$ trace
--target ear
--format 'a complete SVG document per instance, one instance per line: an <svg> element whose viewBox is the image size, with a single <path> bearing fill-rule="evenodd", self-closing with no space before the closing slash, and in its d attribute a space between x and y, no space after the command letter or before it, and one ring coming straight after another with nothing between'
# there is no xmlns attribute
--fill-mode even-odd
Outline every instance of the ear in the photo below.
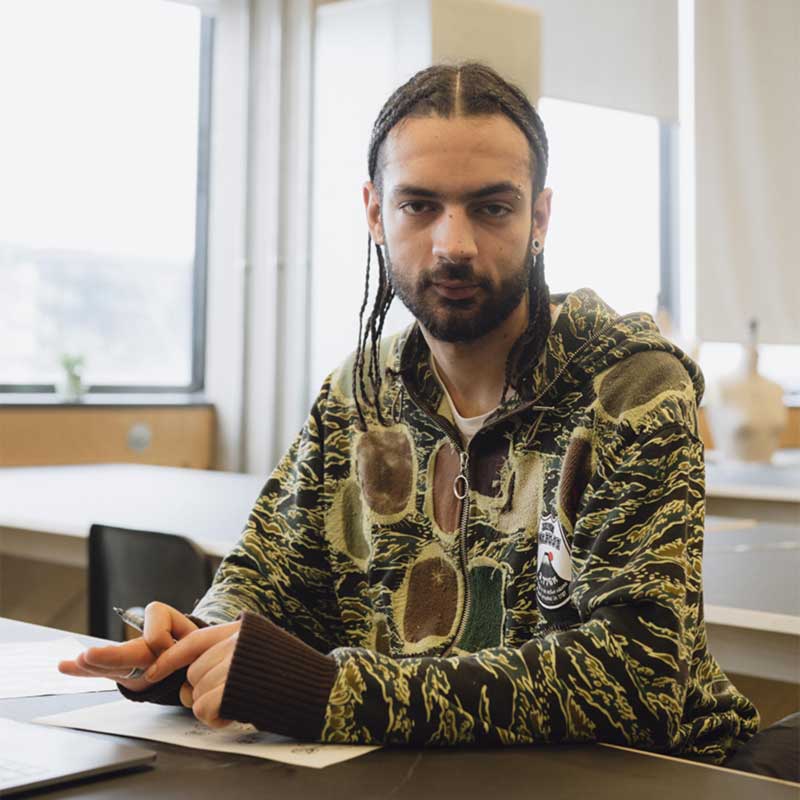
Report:
<svg viewBox="0 0 800 800"><path fill-rule="evenodd" d="M543 246L546 238L551 211L552 189L546 188L541 191L534 203L533 214L533 233L532 238L537 239Z"/></svg>
<svg viewBox="0 0 800 800"><path fill-rule="evenodd" d="M367 224L373 240L380 245L384 245L384 234L381 213L381 199L378 190L371 181L367 181L363 186L362 193L366 214Z"/></svg>

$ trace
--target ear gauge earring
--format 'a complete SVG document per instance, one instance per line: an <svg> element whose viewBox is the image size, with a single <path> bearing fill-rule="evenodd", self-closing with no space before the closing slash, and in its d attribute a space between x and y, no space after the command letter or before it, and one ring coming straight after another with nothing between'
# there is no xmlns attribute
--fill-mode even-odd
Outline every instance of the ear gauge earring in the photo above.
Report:
<svg viewBox="0 0 800 800"><path fill-rule="evenodd" d="M532 248L534 255L539 255L542 250L542 246L541 242L537 239L533 239L532 244Z"/></svg>

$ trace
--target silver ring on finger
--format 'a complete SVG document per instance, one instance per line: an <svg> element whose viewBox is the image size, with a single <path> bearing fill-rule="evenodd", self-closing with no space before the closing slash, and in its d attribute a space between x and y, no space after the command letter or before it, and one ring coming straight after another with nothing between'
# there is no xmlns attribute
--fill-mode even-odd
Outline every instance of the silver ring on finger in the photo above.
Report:
<svg viewBox="0 0 800 800"><path fill-rule="evenodd" d="M133 667L128 674L124 675L122 679L127 680L137 679L143 676L146 670L142 668Z"/></svg>

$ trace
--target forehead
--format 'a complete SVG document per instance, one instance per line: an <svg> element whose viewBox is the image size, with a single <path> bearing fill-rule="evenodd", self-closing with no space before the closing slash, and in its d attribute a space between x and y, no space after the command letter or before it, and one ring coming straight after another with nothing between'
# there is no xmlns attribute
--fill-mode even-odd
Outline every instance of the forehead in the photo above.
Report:
<svg viewBox="0 0 800 800"><path fill-rule="evenodd" d="M385 189L391 190L391 186L398 183L411 184L442 192L465 191L491 183L509 181L517 185L521 192L529 193L531 186L530 145L520 129L505 115L495 114L486 116L424 117L407 117L391 130L383 145L382 159L382 179Z"/></svg>

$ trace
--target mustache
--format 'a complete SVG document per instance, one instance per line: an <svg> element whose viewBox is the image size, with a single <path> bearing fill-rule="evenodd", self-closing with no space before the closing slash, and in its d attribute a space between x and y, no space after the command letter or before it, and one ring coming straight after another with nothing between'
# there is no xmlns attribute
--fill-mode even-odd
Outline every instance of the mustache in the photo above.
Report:
<svg viewBox="0 0 800 800"><path fill-rule="evenodd" d="M427 272L421 277L420 282L423 288L427 288L438 282L449 281L456 281L475 285L484 289L492 289L492 284L488 279L476 277L472 264L468 262L443 262Z"/></svg>

